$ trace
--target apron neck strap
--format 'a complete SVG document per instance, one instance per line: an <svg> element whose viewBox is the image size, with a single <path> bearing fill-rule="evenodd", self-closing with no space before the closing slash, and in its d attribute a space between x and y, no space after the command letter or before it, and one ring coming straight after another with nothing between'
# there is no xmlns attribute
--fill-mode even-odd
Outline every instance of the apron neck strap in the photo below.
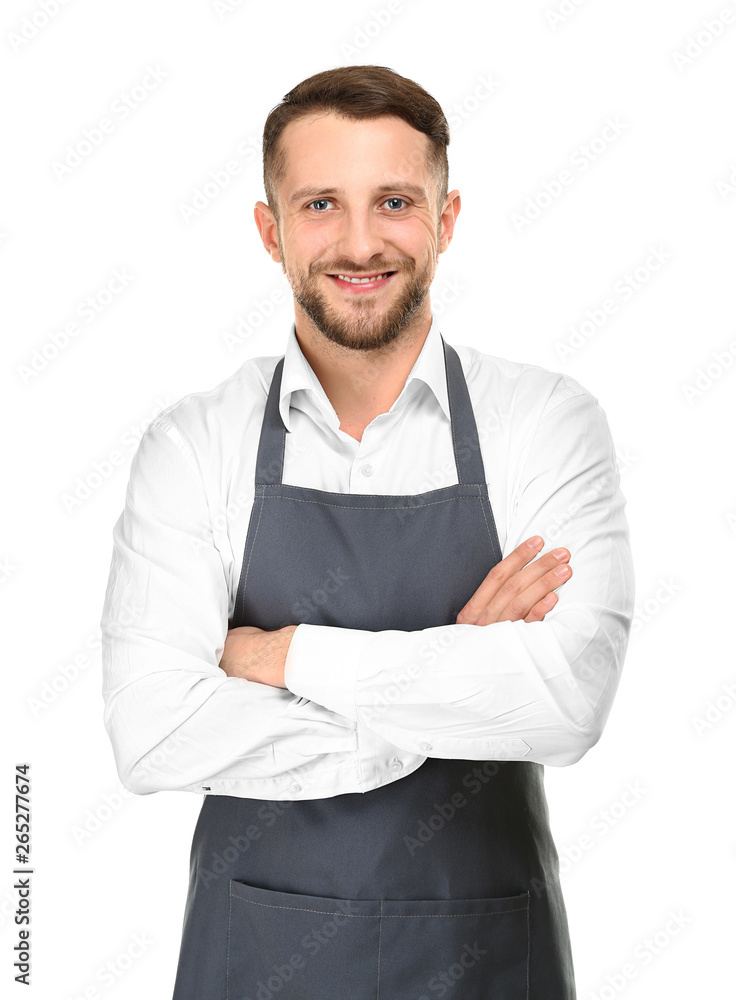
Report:
<svg viewBox="0 0 736 1000"><path fill-rule="evenodd" d="M454 454L459 484L466 485L485 484L485 475L475 418L460 360L456 350L440 335L443 345ZM279 403L284 357L281 357L275 367L268 395L261 431L257 456L255 485L282 484L286 434L286 429L280 414Z"/></svg>

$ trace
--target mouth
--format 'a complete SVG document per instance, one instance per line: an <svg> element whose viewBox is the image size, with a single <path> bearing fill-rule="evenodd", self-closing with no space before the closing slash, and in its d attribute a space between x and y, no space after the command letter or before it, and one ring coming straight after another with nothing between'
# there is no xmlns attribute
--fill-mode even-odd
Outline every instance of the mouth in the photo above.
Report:
<svg viewBox="0 0 736 1000"><path fill-rule="evenodd" d="M379 289L390 283L396 271L383 272L364 275L339 274L331 274L327 275L337 286L350 293L363 293Z"/></svg>

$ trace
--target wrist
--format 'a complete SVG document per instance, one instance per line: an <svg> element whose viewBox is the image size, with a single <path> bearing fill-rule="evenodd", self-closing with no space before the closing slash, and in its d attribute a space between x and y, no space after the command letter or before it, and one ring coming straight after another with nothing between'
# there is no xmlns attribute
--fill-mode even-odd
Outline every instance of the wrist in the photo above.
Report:
<svg viewBox="0 0 736 1000"><path fill-rule="evenodd" d="M285 680L285 674L286 662L292 638L299 625L289 625L280 630L282 637L282 642L281 651L282 657L281 662L280 679L283 687L287 687Z"/></svg>

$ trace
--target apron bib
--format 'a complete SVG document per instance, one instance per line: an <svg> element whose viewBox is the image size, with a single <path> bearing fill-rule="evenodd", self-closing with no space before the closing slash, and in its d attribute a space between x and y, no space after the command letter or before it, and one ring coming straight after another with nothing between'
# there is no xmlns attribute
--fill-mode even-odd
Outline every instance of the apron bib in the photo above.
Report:
<svg viewBox="0 0 736 1000"><path fill-rule="evenodd" d="M205 794L192 841L189 885L173 1000L523 1000L576 1000L566 913L559 883L558 857L549 828L543 765L528 761L428 759L404 778L396 757L397 779L373 790L317 799L277 801ZM457 614L501 556L472 407L459 356L443 339L458 484L415 495L342 494L282 484L286 431L278 410L283 358L276 364L263 419L256 464L255 493L231 627L254 625L267 631L302 622L355 629L412 631L455 623ZM324 590L324 581L340 571L348 577L321 604L304 598Z"/></svg>

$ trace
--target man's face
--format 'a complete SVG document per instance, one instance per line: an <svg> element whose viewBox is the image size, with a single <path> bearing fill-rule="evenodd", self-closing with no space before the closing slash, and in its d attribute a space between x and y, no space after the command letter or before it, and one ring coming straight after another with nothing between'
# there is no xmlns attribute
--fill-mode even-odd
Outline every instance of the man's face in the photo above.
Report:
<svg viewBox="0 0 736 1000"><path fill-rule="evenodd" d="M425 165L428 138L395 116L351 122L331 112L288 124L282 135L288 170L279 188L281 223L276 234L281 262L297 303L319 331L336 344L358 350L372 350L394 341L417 313L430 317L428 291L435 274L443 235L443 218L437 215L434 182ZM365 286L348 284L333 276L379 275L394 271L393 276Z"/></svg>

